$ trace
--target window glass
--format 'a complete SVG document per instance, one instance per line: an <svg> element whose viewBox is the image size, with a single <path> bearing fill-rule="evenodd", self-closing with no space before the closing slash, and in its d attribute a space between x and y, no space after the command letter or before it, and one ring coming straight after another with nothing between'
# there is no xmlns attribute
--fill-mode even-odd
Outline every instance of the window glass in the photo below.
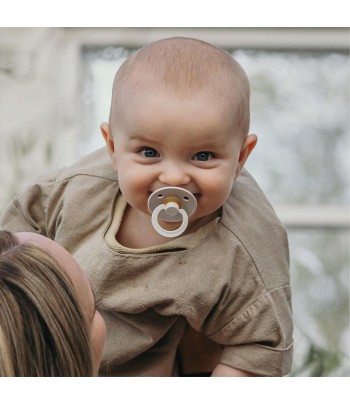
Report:
<svg viewBox="0 0 350 405"><path fill-rule="evenodd" d="M81 95L82 116L81 125L82 130L80 155L84 155L95 150L100 147L105 145L104 140L100 132L100 124L104 121L108 121L111 100L113 81L116 72L125 59L132 53L132 50L121 47L108 47L106 48L88 48L83 51L83 89Z"/></svg>
<svg viewBox="0 0 350 405"><path fill-rule="evenodd" d="M298 229L288 229L290 249L291 267L291 283L293 294L293 309L295 324L295 351L293 373L297 375L350 375L350 337L349 322L350 318L349 261L349 232L345 229L317 229L312 230Z"/></svg>
<svg viewBox="0 0 350 405"><path fill-rule="evenodd" d="M349 125L349 95L350 81L349 58L348 54L334 53L240 51L233 54L247 72L251 85L251 131L259 136L259 141L247 165L274 203L343 204L350 202L349 175L349 152L350 148Z"/></svg>

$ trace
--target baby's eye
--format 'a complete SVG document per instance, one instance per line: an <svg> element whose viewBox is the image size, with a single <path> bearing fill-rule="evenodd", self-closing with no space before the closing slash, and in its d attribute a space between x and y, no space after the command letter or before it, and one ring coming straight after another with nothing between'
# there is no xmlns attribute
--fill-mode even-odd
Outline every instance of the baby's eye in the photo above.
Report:
<svg viewBox="0 0 350 405"><path fill-rule="evenodd" d="M203 151L201 152L199 152L194 155L193 160L200 161L207 161L213 158L213 154L211 152Z"/></svg>
<svg viewBox="0 0 350 405"><path fill-rule="evenodd" d="M144 157L149 158L153 158L160 157L159 153L154 149L149 147L144 147L138 152Z"/></svg>

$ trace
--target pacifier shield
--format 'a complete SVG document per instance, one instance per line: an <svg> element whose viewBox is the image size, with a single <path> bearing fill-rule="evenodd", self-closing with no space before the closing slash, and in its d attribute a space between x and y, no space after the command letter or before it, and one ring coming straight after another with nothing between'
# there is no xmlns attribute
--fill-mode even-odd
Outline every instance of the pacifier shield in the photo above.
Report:
<svg viewBox="0 0 350 405"><path fill-rule="evenodd" d="M184 210L189 218L193 214L197 207L197 202L195 196L190 192L185 189L178 187L165 187L158 189L151 194L148 200L148 207L151 213L160 205L173 200L177 202L179 206L179 208ZM180 212L172 216L173 212L169 209L169 216L164 208L159 213L158 218L163 221L168 222L179 222L183 220L183 217Z"/></svg>

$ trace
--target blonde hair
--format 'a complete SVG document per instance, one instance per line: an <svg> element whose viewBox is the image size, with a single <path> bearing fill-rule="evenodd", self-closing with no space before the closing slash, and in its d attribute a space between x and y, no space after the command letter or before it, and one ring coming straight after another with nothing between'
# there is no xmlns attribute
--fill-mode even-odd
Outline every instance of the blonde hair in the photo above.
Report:
<svg viewBox="0 0 350 405"><path fill-rule="evenodd" d="M225 51L209 43L193 38L174 37L160 40L152 43L140 49L123 63L116 74L113 86L111 109L109 121L112 127L114 115L118 105L122 105L123 91L127 88L137 88L138 83L148 80L155 84L186 96L203 90L210 95L218 95L226 100L237 120L237 127L246 135L248 134L250 117L249 106L250 90L249 81L243 69L233 57Z"/></svg>
<svg viewBox="0 0 350 405"><path fill-rule="evenodd" d="M87 322L77 299L74 288L67 274L60 267L56 260L44 250L31 244L20 244L15 235L6 231L0 231L0 376L93 376L93 363Z"/></svg>

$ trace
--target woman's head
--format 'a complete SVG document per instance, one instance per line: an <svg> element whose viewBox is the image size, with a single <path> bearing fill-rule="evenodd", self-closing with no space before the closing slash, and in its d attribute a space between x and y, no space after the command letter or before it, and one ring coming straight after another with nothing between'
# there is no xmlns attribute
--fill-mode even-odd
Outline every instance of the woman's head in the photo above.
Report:
<svg viewBox="0 0 350 405"><path fill-rule="evenodd" d="M40 235L29 233L14 234L4 231L0 232L0 376L91 376L96 374L101 359L105 336L105 327L102 319L95 309L95 303L89 283L72 256L57 243Z"/></svg>

